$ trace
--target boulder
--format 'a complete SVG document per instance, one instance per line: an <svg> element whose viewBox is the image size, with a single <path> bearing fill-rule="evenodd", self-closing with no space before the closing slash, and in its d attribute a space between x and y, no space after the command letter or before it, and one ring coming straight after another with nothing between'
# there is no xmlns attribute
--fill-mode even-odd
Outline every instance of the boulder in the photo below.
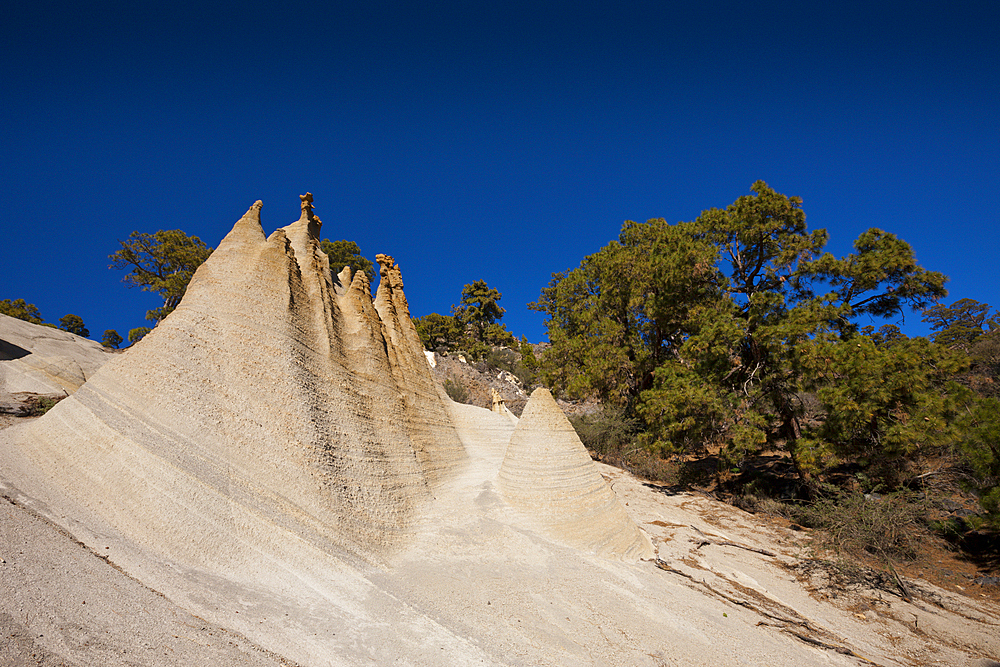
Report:
<svg viewBox="0 0 1000 667"><path fill-rule="evenodd" d="M65 331L46 326L38 325L0 314L0 412L15 414L30 414L37 399L57 400L75 392L102 366L115 357L116 353L95 342Z"/></svg>

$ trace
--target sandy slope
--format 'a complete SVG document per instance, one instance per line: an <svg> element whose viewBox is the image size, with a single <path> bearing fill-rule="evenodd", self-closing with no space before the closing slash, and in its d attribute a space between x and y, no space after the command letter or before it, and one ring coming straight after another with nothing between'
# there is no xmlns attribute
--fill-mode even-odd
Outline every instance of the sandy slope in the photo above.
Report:
<svg viewBox="0 0 1000 667"><path fill-rule="evenodd" d="M460 474L438 492L415 539L382 567L342 563L327 575L341 578L322 594L306 586L285 598L254 587L185 572L186 591L167 580L177 604L147 588L98 557L101 542L91 535L89 550L39 516L51 510L23 496L20 507L4 502L0 536L0 665L279 665L282 659L255 646L283 647L303 664L794 665L986 665L1000 654L1000 613L917 581L910 584L924 593L911 604L888 591L833 591L800 580L795 568L804 561L797 533L772 527L737 509L696 495L664 493L615 468L599 466L632 517L650 533L661 561L619 562L588 556L520 527L498 495L495 480L503 454L494 443L512 428L508 421L476 407L452 405L459 426L475 421L479 429L460 428L470 459ZM200 600L193 600L192 583L200 585Z"/></svg>
<svg viewBox="0 0 1000 667"><path fill-rule="evenodd" d="M111 667L139 665L187 665L193 667L274 667L292 664L249 643L241 636L196 617L125 574L49 522L25 508L5 500L0 503L0 639L0 664L6 667L74 665L80 667Z"/></svg>

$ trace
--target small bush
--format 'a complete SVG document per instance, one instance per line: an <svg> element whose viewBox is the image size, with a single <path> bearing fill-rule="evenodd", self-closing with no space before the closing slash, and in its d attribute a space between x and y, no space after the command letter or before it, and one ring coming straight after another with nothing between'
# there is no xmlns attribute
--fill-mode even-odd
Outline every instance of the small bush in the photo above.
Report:
<svg viewBox="0 0 1000 667"><path fill-rule="evenodd" d="M485 360L488 367L507 371L513 374L517 358L516 353L509 349L502 347L493 348L485 355Z"/></svg>
<svg viewBox="0 0 1000 667"><path fill-rule="evenodd" d="M648 480L676 484L678 478L676 465L636 443L635 437L640 427L639 422L627 416L621 409L606 405L601 411L591 414L568 417L584 445L597 460L622 468L637 476Z"/></svg>
<svg viewBox="0 0 1000 667"><path fill-rule="evenodd" d="M42 416L58 403L60 399L40 396L32 398L25 402L25 409L22 416L35 417Z"/></svg>
<svg viewBox="0 0 1000 667"><path fill-rule="evenodd" d="M521 383L526 390L533 385L536 377L536 372L527 366L520 360L515 363L512 373Z"/></svg>
<svg viewBox="0 0 1000 667"><path fill-rule="evenodd" d="M633 448L622 452L620 456L606 457L604 462L621 468L642 479L674 485L679 483L678 466L656 453L643 448Z"/></svg>
<svg viewBox="0 0 1000 667"><path fill-rule="evenodd" d="M916 554L916 547L926 530L924 523L928 510L912 493L900 492L883 495L839 492L836 496L822 499L810 505L799 507L794 516L804 525L822 530L824 534L820 541L836 551L858 556L868 553L888 560L897 559L913 559Z"/></svg>
<svg viewBox="0 0 1000 667"><path fill-rule="evenodd" d="M477 340L466 338L458 345L458 351L464 354L470 362L484 362L485 358L490 353L490 347L483 343Z"/></svg>
<svg viewBox="0 0 1000 667"><path fill-rule="evenodd" d="M504 347L494 347L485 355L484 360L474 365L477 369L485 373L494 374L498 370L506 371L516 377L521 383L523 387L527 388L531 386L535 378L535 372L523 363L523 357L517 351Z"/></svg>
<svg viewBox="0 0 1000 667"><path fill-rule="evenodd" d="M788 519L792 518L793 511L790 505L772 497L758 495L753 493L745 493L737 496L732 500L734 505L750 513L781 517Z"/></svg>
<svg viewBox="0 0 1000 667"><path fill-rule="evenodd" d="M460 403L468 403L470 394L468 388L461 384L451 376L444 381L444 388L449 397L454 401Z"/></svg>
<svg viewBox="0 0 1000 667"><path fill-rule="evenodd" d="M632 444L640 427L638 420L626 416L623 410L610 406L605 406L599 412L570 417L569 419L584 445L587 449L600 454L606 454L624 449Z"/></svg>

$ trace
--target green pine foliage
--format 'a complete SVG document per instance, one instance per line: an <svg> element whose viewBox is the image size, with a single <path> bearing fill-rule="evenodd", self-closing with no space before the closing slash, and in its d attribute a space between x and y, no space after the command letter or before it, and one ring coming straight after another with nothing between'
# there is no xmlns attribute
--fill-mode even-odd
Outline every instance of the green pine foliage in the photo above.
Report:
<svg viewBox="0 0 1000 667"><path fill-rule="evenodd" d="M124 342L123 339L117 331L113 329L109 329L104 332L101 342L102 345L109 348L118 349L121 343Z"/></svg>
<svg viewBox="0 0 1000 667"><path fill-rule="evenodd" d="M965 436L960 442L961 451L973 474L970 485L979 495L980 503L987 515L987 519L994 530L1000 531L1000 401L995 398L985 398L978 403L965 422L966 429Z"/></svg>
<svg viewBox="0 0 1000 667"><path fill-rule="evenodd" d="M494 348L515 348L519 345L512 333L499 321L506 311L498 305L503 295L497 290L489 287L484 280L478 280L463 287L461 305L452 307L452 315L448 316L434 313L412 320L425 349L440 352L454 351L463 353L470 361L480 361L486 359Z"/></svg>
<svg viewBox="0 0 1000 667"><path fill-rule="evenodd" d="M528 341L526 336L522 335L520 339L518 347L521 357L521 362L527 372L533 376L538 372L539 366L539 362L534 353L534 348Z"/></svg>
<svg viewBox="0 0 1000 667"><path fill-rule="evenodd" d="M542 360L541 373L546 383L572 397L595 395L642 421L637 440L653 451L693 451L708 445L720 448L724 465L734 465L772 443L783 442L804 482L828 467L862 454L867 462L879 462L955 441L954 419L964 394L948 377L961 370L963 362L932 343L903 343L887 329L876 341L858 330L858 318L922 309L945 295L943 275L919 267L909 244L877 228L864 232L854 244L854 252L840 259L823 252L828 233L807 230L801 199L779 194L760 181L728 208L707 210L694 221L671 224L662 219L624 223L618 240L584 259L578 268L556 274L532 308L545 313L551 346ZM815 390L829 413L839 413L820 430L803 428L798 394L806 389ZM914 379L906 386L904 372Z"/></svg>
<svg viewBox="0 0 1000 667"><path fill-rule="evenodd" d="M373 262L361 255L360 248L357 243L345 240L331 241L324 239L320 245L321 250L328 255L331 273L334 279L342 271L345 266L349 266L354 274L359 271L365 273L370 283L375 279L375 270Z"/></svg>
<svg viewBox="0 0 1000 667"><path fill-rule="evenodd" d="M487 342L487 330L502 318L506 311L498 305L503 295L497 290L489 287L484 280L478 280L463 287L460 305L454 309L454 314L464 327L472 329L476 340ZM497 337L497 330L494 328L492 335Z"/></svg>
<svg viewBox="0 0 1000 667"><path fill-rule="evenodd" d="M460 323L455 317L436 313L431 313L425 316L413 319L413 323L425 349L431 351L448 351L460 342L464 333Z"/></svg>
<svg viewBox="0 0 1000 667"><path fill-rule="evenodd" d="M109 268L128 270L123 282L129 287L139 287L142 291L157 292L165 305L147 312L146 319L157 324L176 308L197 268L209 257L213 249L207 246L197 236L189 236L180 230L161 230L152 234L133 232L128 239L119 242L122 248L108 256L111 261Z"/></svg>
<svg viewBox="0 0 1000 667"><path fill-rule="evenodd" d="M135 344L151 331L151 328L147 327L136 327L138 328L131 329L128 334L128 339L131 344Z"/></svg>
<svg viewBox="0 0 1000 667"><path fill-rule="evenodd" d="M1000 313L994 312L992 316L989 315L990 306L971 299L962 299L949 306L936 304L925 311L922 319L930 324L935 333L933 337L934 342L947 347L970 351L975 343L990 331L996 331L1000 326Z"/></svg>
<svg viewBox="0 0 1000 667"><path fill-rule="evenodd" d="M39 309L33 304L29 304L23 299L5 299L0 301L0 314L2 314L35 324L44 324Z"/></svg>
<svg viewBox="0 0 1000 667"><path fill-rule="evenodd" d="M63 330L85 338L89 338L90 332L85 326L81 317L73 314L68 314L60 318L59 328Z"/></svg>
<svg viewBox="0 0 1000 667"><path fill-rule="evenodd" d="M845 462L856 463L892 486L900 485L903 466L915 456L946 451L962 439L961 416L973 398L971 391L952 379L968 367L968 358L923 338L907 339L892 345L878 346L870 336L857 335L844 339L828 337L803 342L792 352L805 389L814 391L827 416L820 426L806 430L794 444L796 455L801 464L814 472Z"/></svg>

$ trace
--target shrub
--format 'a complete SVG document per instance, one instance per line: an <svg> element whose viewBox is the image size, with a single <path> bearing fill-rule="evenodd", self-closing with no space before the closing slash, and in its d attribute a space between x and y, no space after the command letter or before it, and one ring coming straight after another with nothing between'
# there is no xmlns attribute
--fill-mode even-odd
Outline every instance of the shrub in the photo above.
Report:
<svg viewBox="0 0 1000 667"><path fill-rule="evenodd" d="M569 417L570 421L584 445L592 454L598 460L624 469L637 476L648 480L677 484L677 466L637 443L636 435L640 427L638 420L628 417L621 408L606 405L597 413Z"/></svg>
<svg viewBox="0 0 1000 667"><path fill-rule="evenodd" d="M504 347L495 347L486 353L485 360L488 367L506 371L514 374L515 366L517 362L517 357L516 353L509 349Z"/></svg>
<svg viewBox="0 0 1000 667"><path fill-rule="evenodd" d="M745 492L733 498L733 504L738 507L750 513L782 517L788 519L792 519L793 511L790 505L772 497L765 495L761 495L751 492Z"/></svg>
<svg viewBox="0 0 1000 667"><path fill-rule="evenodd" d="M535 380L535 372L527 367L519 360L515 363L511 373L516 376L526 390L532 386Z"/></svg>
<svg viewBox="0 0 1000 667"><path fill-rule="evenodd" d="M890 561L897 558L912 559L916 554L916 547L925 531L924 520L928 509L910 492L898 492L879 496L875 494L850 493L838 491L836 495L799 508L794 516L804 525L822 530L824 534L820 541L837 552L845 552L856 557L867 553Z"/></svg>
<svg viewBox="0 0 1000 667"><path fill-rule="evenodd" d="M631 445L639 428L638 421L625 415L624 411L617 407L606 405L600 411L590 414L568 417L584 445L587 449L600 454L605 454L621 450Z"/></svg>
<svg viewBox="0 0 1000 667"><path fill-rule="evenodd" d="M35 417L42 416L58 403L61 398L56 398L41 396L35 396L25 401L25 409L22 416Z"/></svg>
<svg viewBox="0 0 1000 667"><path fill-rule="evenodd" d="M459 344L458 351L464 353L468 360L472 362L478 362L484 360L490 351L490 347L480 341L469 338L466 338Z"/></svg>
<svg viewBox="0 0 1000 667"><path fill-rule="evenodd" d="M453 376L445 379L444 384L444 388L449 397L454 401L460 403L468 403L470 394L468 388L461 384Z"/></svg>

